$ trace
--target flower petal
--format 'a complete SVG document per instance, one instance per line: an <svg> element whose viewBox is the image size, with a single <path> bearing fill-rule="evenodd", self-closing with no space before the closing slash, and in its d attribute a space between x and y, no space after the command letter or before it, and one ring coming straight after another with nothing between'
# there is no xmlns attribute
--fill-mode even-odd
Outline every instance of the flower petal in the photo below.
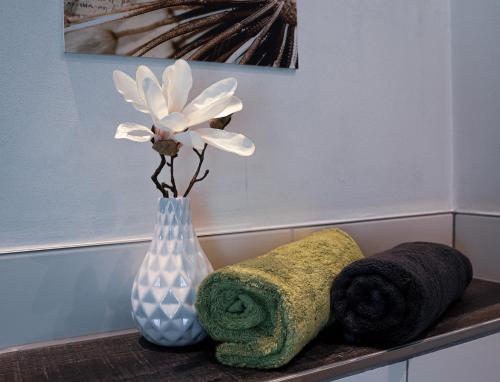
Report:
<svg viewBox="0 0 500 382"><path fill-rule="evenodd" d="M116 70L113 73L113 78L115 86L118 92L123 95L126 102L132 103L135 108L139 111L146 113L148 113L148 110L143 100L140 98L135 80L122 71Z"/></svg>
<svg viewBox="0 0 500 382"><path fill-rule="evenodd" d="M142 125L134 123L123 123L118 126L115 136L115 139L126 139L137 142L145 142L149 141L154 135L152 131L148 128ZM130 134L134 132L141 132L145 135L136 135Z"/></svg>
<svg viewBox="0 0 500 382"><path fill-rule="evenodd" d="M214 118L222 118L240 111L243 109L243 105L241 100L238 98L234 96L230 97L230 101L226 107L223 112L222 112Z"/></svg>
<svg viewBox="0 0 500 382"><path fill-rule="evenodd" d="M160 128L168 129L171 132L176 133L184 131L187 127L187 118L181 113L175 112L166 116L160 120L158 122Z"/></svg>
<svg viewBox="0 0 500 382"><path fill-rule="evenodd" d="M193 82L191 70L189 64L183 60L177 60L174 65L172 65L166 68L163 75L163 91L164 96L167 101L170 112L181 112L186 104L190 90L191 90Z"/></svg>
<svg viewBox="0 0 500 382"><path fill-rule="evenodd" d="M146 79L149 79L155 83L160 87L160 85L155 75L147 66L143 65L142 65L138 67L136 74L136 84L138 93L141 100L146 104L145 87L144 89Z"/></svg>
<svg viewBox="0 0 500 382"><path fill-rule="evenodd" d="M163 95L162 90L157 81L155 81L150 78L144 78L144 88L146 103L148 108L153 116L155 120L160 120L164 118L168 115L168 108L165 99Z"/></svg>
<svg viewBox="0 0 500 382"><path fill-rule="evenodd" d="M235 93L237 86L237 80L234 78L227 78L210 86L197 97L184 109L183 113L187 115L196 112L201 109L205 108L222 98L225 98L231 96Z"/></svg>
<svg viewBox="0 0 500 382"><path fill-rule="evenodd" d="M193 147L198 150L202 150L204 146L205 143L200 136L196 131L186 131L186 132L175 134L174 139L179 142L189 147Z"/></svg>
<svg viewBox="0 0 500 382"><path fill-rule="evenodd" d="M224 112L229 105L232 104L232 96L226 96L215 101L192 113L188 114L184 113L188 120L188 126L194 126L210 120L224 113Z"/></svg>
<svg viewBox="0 0 500 382"><path fill-rule="evenodd" d="M142 104L136 103L132 103L132 106L138 111L147 114L151 113L150 112L146 105L141 103Z"/></svg>
<svg viewBox="0 0 500 382"><path fill-rule="evenodd" d="M250 139L241 134L210 128L201 128L196 130L196 131L206 143L210 145L225 151L237 154L241 156L251 156L255 150L255 145Z"/></svg>

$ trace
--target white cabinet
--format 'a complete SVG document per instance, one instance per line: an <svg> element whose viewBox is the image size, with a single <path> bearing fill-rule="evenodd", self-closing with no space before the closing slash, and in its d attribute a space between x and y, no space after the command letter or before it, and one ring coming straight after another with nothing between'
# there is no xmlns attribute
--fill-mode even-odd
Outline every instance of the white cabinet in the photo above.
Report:
<svg viewBox="0 0 500 382"><path fill-rule="evenodd" d="M383 367L365 372L364 373L340 379L335 380L335 382L406 382L406 362L403 362L395 364L389 366Z"/></svg>
<svg viewBox="0 0 500 382"><path fill-rule="evenodd" d="M500 382L500 333L466 343L414 358L409 361L408 378L408 382Z"/></svg>

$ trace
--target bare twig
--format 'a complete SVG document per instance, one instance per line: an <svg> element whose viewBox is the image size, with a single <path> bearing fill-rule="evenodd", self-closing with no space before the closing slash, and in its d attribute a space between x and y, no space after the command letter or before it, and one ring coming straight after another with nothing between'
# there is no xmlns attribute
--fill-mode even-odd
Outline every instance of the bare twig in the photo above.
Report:
<svg viewBox="0 0 500 382"><path fill-rule="evenodd" d="M178 192L175 180L174 173L174 161L177 156L177 155L169 157L171 158L171 162L166 164L170 167L171 191L172 191L174 197L178 197Z"/></svg>
<svg viewBox="0 0 500 382"><path fill-rule="evenodd" d="M164 155L160 155L161 159L160 165L159 166L155 171L151 178L153 182L156 186L159 191L161 192L163 197L168 198L169 196L168 192L163 185L159 183L158 177L163 169L166 163L166 159Z"/></svg>
<svg viewBox="0 0 500 382"><path fill-rule="evenodd" d="M198 166L192 178L186 191L183 196L187 197L190 192L195 184L198 182L200 182L205 179L208 175L209 174L209 170L205 170L205 171L204 175L199 178L198 177L203 163L206 150L208 145L206 144L205 144L203 149L200 153L198 150L194 149L193 150L196 154L198 156L199 160Z"/></svg>

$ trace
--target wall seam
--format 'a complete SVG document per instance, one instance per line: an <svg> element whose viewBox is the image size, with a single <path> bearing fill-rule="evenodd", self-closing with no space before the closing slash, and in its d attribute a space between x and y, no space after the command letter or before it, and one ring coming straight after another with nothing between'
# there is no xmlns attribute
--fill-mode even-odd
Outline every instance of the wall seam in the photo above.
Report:
<svg viewBox="0 0 500 382"><path fill-rule="evenodd" d="M453 212L452 215L452 247L455 248L456 248L456 240L457 232L456 225L457 217L457 213Z"/></svg>
<svg viewBox="0 0 500 382"><path fill-rule="evenodd" d="M454 68L453 51L454 53L453 44L453 11L452 0L448 0L448 10L449 16L448 21L449 49L448 53L449 93L449 113L450 111L449 120L450 143L451 147L450 154L450 180L449 191L450 205L452 212L455 212L458 207L457 182L456 149L456 137L455 116L454 112L455 108L454 85Z"/></svg>
<svg viewBox="0 0 500 382"><path fill-rule="evenodd" d="M292 238L296 229L332 226L348 224L366 223L373 222L389 221L402 219L421 218L451 214L453 212L447 211L437 211L425 213L388 216L384 216L376 218L365 218L346 220L337 220L312 222L301 224L265 227L261 227L253 229L228 231L218 233L198 234L198 238L220 237L244 234L270 232L285 230L292 230ZM5 255L57 251L86 248L138 244L148 243L152 238L148 236L121 240L115 240L78 243L71 243L64 245L51 244L43 246L24 246L8 248L0 250L0 257Z"/></svg>
<svg viewBox="0 0 500 382"><path fill-rule="evenodd" d="M405 381L408 382L409 382L409 359L407 359L406 362L406 377Z"/></svg>

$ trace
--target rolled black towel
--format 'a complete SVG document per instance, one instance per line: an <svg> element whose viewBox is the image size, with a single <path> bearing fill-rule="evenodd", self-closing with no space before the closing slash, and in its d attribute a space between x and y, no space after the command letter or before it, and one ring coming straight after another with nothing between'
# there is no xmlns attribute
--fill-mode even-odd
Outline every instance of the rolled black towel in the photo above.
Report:
<svg viewBox="0 0 500 382"><path fill-rule="evenodd" d="M379 254L351 263L338 275L332 287L331 300L334 321L346 340L350 342L377 345L399 345L413 340L425 331L454 302L459 299L472 279L472 267L468 258L458 251L445 245L432 243L416 242L402 244Z"/></svg>

